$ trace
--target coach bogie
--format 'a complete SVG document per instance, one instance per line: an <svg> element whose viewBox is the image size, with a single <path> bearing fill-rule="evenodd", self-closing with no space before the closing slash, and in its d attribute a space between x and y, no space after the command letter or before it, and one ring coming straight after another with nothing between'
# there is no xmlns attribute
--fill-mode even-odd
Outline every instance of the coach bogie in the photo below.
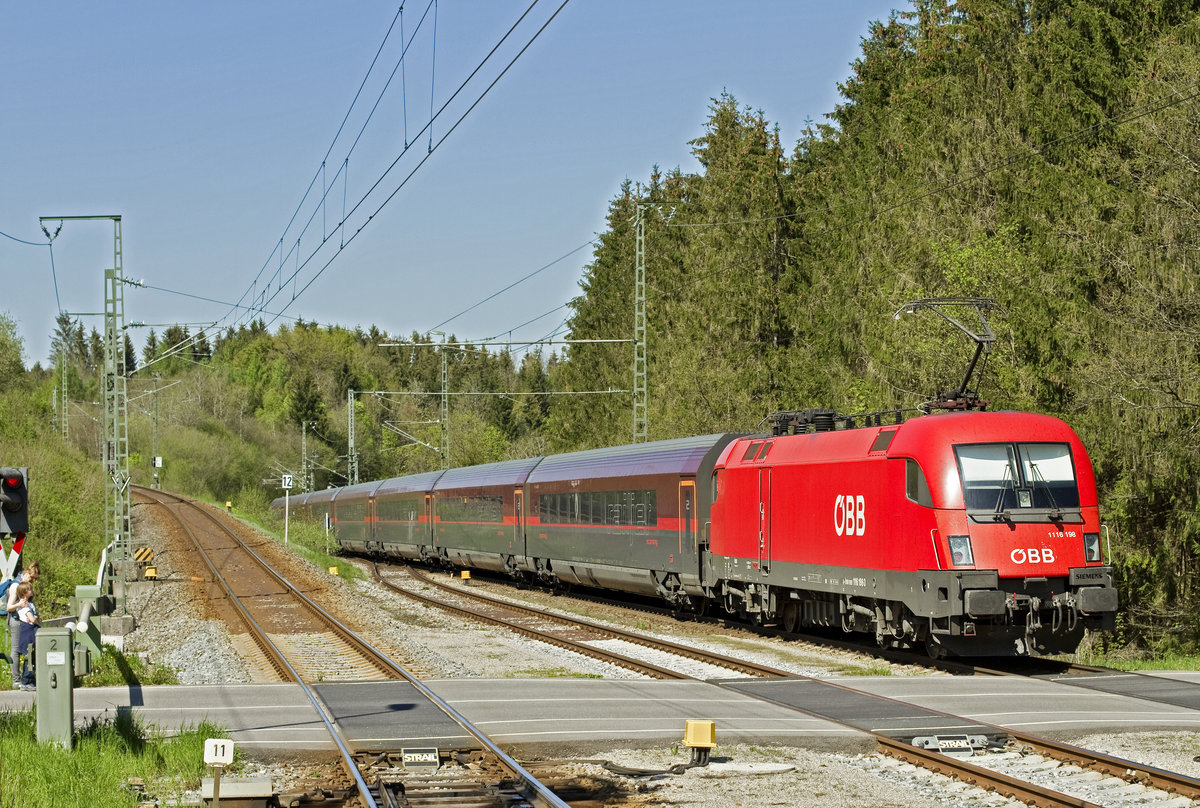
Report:
<svg viewBox="0 0 1200 808"><path fill-rule="evenodd" d="M536 582L540 585L552 588L556 588L560 585L558 579L553 571L550 559L533 558L533 576Z"/></svg>

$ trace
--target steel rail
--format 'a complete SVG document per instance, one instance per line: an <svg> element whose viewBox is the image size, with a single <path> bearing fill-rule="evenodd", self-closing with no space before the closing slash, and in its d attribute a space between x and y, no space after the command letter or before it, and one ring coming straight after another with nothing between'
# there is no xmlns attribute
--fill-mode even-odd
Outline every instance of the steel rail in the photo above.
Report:
<svg viewBox="0 0 1200 808"><path fill-rule="evenodd" d="M908 665L937 670L955 675L1012 675L1007 672L978 667L957 659L934 659L922 653L879 647L847 640L841 640L799 632L789 632L767 626L753 626L748 623L735 623L736 627L758 636L776 637L782 639L797 640L822 649L832 649L870 657L890 663ZM670 609L645 603L620 600L589 592L572 591L570 596L576 600L601 604L663 616L671 616L677 613ZM697 613L690 616L697 623L729 626L730 615L723 616L712 613ZM503 579L502 583L512 586L512 579ZM791 676L795 674L784 672L778 674L764 674Z"/></svg>
<svg viewBox="0 0 1200 808"><path fill-rule="evenodd" d="M470 735L477 740L482 748L495 757L499 763L517 782L529 801L539 808L571 808L568 804L537 779L448 703L430 690L407 671L391 662L385 655L363 640L301 593L242 541L215 516L191 501L178 497L172 497L183 503L188 504L219 525L279 581L300 596L302 600L355 638L356 641L393 667L400 677L408 682ZM307 684L303 682L292 666L284 658L284 663L311 702L336 743L343 757L344 764L354 779L368 808L379 808L341 735L320 700ZM149 490L140 488L150 499ZM255 622L256 630L262 631Z"/></svg>
<svg viewBox="0 0 1200 808"><path fill-rule="evenodd" d="M874 734L875 739L885 754L943 775L951 776L970 785L975 785L1041 808L1103 808L1098 804L968 763L964 760L921 748L880 735Z"/></svg>
<svg viewBox="0 0 1200 808"><path fill-rule="evenodd" d="M378 572L378 567L374 566L375 577L378 582L401 595L417 601L472 620L481 621L500 626L532 639L548 643L601 661L610 662L622 667L660 679L684 680L696 678L677 671L565 638L548 634L493 615L487 615L406 589L384 579Z"/></svg>
<svg viewBox="0 0 1200 808"><path fill-rule="evenodd" d="M514 603L482 593L463 590L435 580L410 567L408 572L422 582L438 587L445 591L486 602L507 609L543 619L550 619L653 649L670 653L761 678L785 678L796 675L791 672L709 651L644 635L618 628L595 623L582 618L548 613L533 607Z"/></svg>
<svg viewBox="0 0 1200 808"><path fill-rule="evenodd" d="M340 731L329 717L323 705L310 686L304 681L277 646L271 641L263 627L258 624L243 606L215 567L193 532L177 513L177 521L189 534L212 571L217 575L241 613L257 643L264 642L272 649L267 653L271 658L280 660L286 672L284 677L299 685L326 727L340 752L344 769L353 778L359 789L360 797L369 808L378 808L378 803L372 798L369 787L362 775ZM195 508L219 525L219 520L193 504ZM179 503L192 504L178 497ZM151 500L157 496L147 494ZM243 547L244 543L233 536ZM252 556L259 557L251 551Z"/></svg>
<svg viewBox="0 0 1200 808"><path fill-rule="evenodd" d="M253 641L270 662L276 673L284 681L299 681L287 660L275 645L269 640L237 596L229 583L217 568L207 552L203 548L195 533L179 514L172 513L176 521L188 535L214 578L223 589ZM167 509L170 504L182 504L184 500L159 492L132 486L149 499ZM173 503L161 497L172 497Z"/></svg>
<svg viewBox="0 0 1200 808"><path fill-rule="evenodd" d="M1014 731L1008 731L1013 740L1032 748L1039 753L1057 760L1118 777L1129 782L1134 782L1194 800L1200 799L1200 780L1133 761Z"/></svg>
<svg viewBox="0 0 1200 808"><path fill-rule="evenodd" d="M242 540L230 528L199 505L187 500L180 500L206 517L223 530L269 574L322 620L334 627L337 634L352 645L363 656L384 672L400 678L406 676L405 670L360 637L348 627L309 598L297 587L284 577Z"/></svg>

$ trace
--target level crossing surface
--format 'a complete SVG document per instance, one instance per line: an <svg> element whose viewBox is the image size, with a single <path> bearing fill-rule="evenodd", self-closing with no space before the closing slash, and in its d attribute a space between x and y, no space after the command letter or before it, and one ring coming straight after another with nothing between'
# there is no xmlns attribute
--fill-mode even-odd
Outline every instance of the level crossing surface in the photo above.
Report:
<svg viewBox="0 0 1200 808"><path fill-rule="evenodd" d="M979 722L1032 733L1056 734L1099 730L1134 731L1149 727L1200 732L1200 710L1037 679L1017 677L846 677L830 680L844 695L845 709L839 710L829 688L815 687L811 679L740 680L728 686L696 681L474 679L434 680L423 683L498 743L549 749L642 746L679 743L686 719L714 720L719 743L772 743L814 747L851 748L862 740L857 730L830 719L853 718L861 728L929 735L937 724L905 725L915 713L897 703L912 704ZM335 750L318 714L297 685L290 684L241 684L231 685L79 688L75 694L76 722L133 711L143 722L167 731L208 720L229 729L229 737L248 752L274 756ZM426 702L419 707L415 688L394 681L319 684L320 696L336 718L350 747L363 751L437 745L462 745ZM26 709L34 703L32 692L0 691L0 710ZM864 694L886 697L891 706L874 708ZM1165 681L1182 681L1165 674Z"/></svg>
<svg viewBox="0 0 1200 808"><path fill-rule="evenodd" d="M1182 671L1151 675L1113 671L1104 673L1069 674L1044 677L1050 681L1112 693L1132 696L1142 699L1148 699L1168 704L1200 710L1200 671Z"/></svg>

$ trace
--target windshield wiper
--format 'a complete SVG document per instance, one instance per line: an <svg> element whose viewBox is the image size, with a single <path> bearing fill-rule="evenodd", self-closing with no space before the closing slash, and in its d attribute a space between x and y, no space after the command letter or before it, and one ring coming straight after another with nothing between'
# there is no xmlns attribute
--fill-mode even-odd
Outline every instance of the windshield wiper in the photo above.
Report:
<svg viewBox="0 0 1200 808"><path fill-rule="evenodd" d="M1008 488L1013 490L1015 495L1015 488L1011 476L1011 465L1006 463L1004 472L1001 481L996 503L993 512L993 520L1011 522L1012 518L1010 511L1003 508L1003 504L1005 492L1005 483L1008 482Z"/></svg>
<svg viewBox="0 0 1200 808"><path fill-rule="evenodd" d="M1035 484L1040 481L1045 490L1051 506L1049 516L1052 521L1059 521L1062 517L1062 512L1056 502L1048 482L1040 472L1036 463L1030 462L1029 464L1033 475Z"/></svg>

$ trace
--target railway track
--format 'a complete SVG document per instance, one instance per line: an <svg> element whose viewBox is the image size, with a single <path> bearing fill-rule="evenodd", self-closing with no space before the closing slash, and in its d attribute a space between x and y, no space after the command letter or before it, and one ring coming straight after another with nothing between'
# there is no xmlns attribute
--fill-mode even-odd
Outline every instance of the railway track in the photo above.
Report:
<svg viewBox="0 0 1200 808"><path fill-rule="evenodd" d="M446 584L412 567L397 568L420 584L438 590L442 597L427 596L415 587L402 585L380 573L378 563L372 567L376 580L393 591L423 603L455 613L467 618L505 627L524 636L545 642L656 678L665 679L697 678L676 669L596 646L596 642L615 640L745 675L766 678L792 676L790 672L769 666L577 618L548 613L540 609Z"/></svg>
<svg viewBox="0 0 1200 808"><path fill-rule="evenodd" d="M167 509L175 517L205 562L223 602L233 609L261 656L267 660L279 681L379 680L404 678L405 670L367 643L285 578L251 547L255 539L243 539L219 517L191 501L141 488L142 495Z"/></svg>
<svg viewBox="0 0 1200 808"><path fill-rule="evenodd" d="M1027 676L1111 673L1111 669L1058 660L1021 658L975 661L965 658L933 658L924 653L891 648L884 648L865 643L800 632L789 632L769 626L754 626L730 620L724 616L692 614L687 619L694 622L746 633L754 637L778 638L820 650L831 650L860 656L870 660L908 667L922 668L958 676ZM667 618L677 618L678 614L670 609L653 603L607 597L596 592L572 589L558 594L580 601ZM511 579L484 572L477 573L478 579L513 591L514 598L521 592L512 585ZM454 591L461 591L458 587L448 586L436 581L437 586Z"/></svg>
<svg viewBox="0 0 1200 808"><path fill-rule="evenodd" d="M221 517L197 503L153 489L133 488L142 499L165 508L189 537L263 656L282 681L294 682L302 688L338 748L344 772L353 785L349 790L364 808L388 808L392 806L434 804L444 808L569 808L550 788L535 779L472 724L393 661L360 638L281 575L250 546L254 539L246 540ZM438 768L437 776L416 776L409 770L390 765L391 756L376 754L370 762L352 750L313 687L314 682L341 678L356 681L391 678L407 680L477 741L479 747L467 761L456 757ZM430 796L431 803L406 798L408 790Z"/></svg>
<svg viewBox="0 0 1200 808"><path fill-rule="evenodd" d="M1024 804L1060 808L1099 808L1117 805L1148 804L1183 805L1200 798L1200 781L1117 757L997 727L997 733L1007 733L1010 739L1005 749L971 757L957 757L926 750L881 734L872 734L883 754L1019 801ZM448 608L471 617L503 625L514 623L510 616L517 612L534 621L560 620L535 607L522 605L446 583L407 567L405 571L422 584L436 588L443 596L433 597L416 592L410 587L399 587L405 595L440 608ZM609 632L627 639L632 633L582 620L561 617L565 625L601 636ZM965 671L981 675L1015 675L1010 671L964 664ZM447 602L447 598L468 598L482 604L469 608ZM375 566L376 576L384 585L398 589ZM529 636L538 636L538 632L520 624L516 629ZM1106 795L1093 800L1077 795L1095 792ZM1056 666L1054 670L1073 670L1068 666ZM774 675L792 675L778 670Z"/></svg>
<svg viewBox="0 0 1200 808"><path fill-rule="evenodd" d="M1200 797L1200 781L1124 759L1022 733L1010 732L1010 740L1005 749L979 756L959 757L924 749L883 736L875 736L882 754L1031 805L1047 808L1105 808L1109 806L1150 805L1189 806Z"/></svg>
<svg viewBox="0 0 1200 808"><path fill-rule="evenodd" d="M362 804L370 806L416 804L424 797L446 806L473 805L516 806L566 803L540 802L527 796L529 783L521 774L513 774L483 750L482 740L480 754L459 759L434 775L418 777L398 766L390 755L378 755L369 761L349 753L347 771L358 778ZM880 738L880 746L886 753L950 775L1001 794L1010 795L1027 804L1078 808L1129 803L1096 802L1061 792L1024 775L990 770L988 755L964 760L916 749L910 745ZM1062 759L1065 769L1085 768L1119 784L1113 791L1155 788L1181 799L1194 799L1200 792L1200 784L1185 777L1068 747L1060 753L1052 752L1043 739L1016 735L1008 753L994 758L1015 760L1018 767L1033 760L1035 770L1042 759ZM249 563L246 559L236 560L229 546L231 539L209 538L206 543L214 554L226 557L240 575ZM602 629L607 636L629 634L585 621L577 621L571 632L589 635ZM275 598L274 585L245 598L297 612L299 607L281 607ZM276 648L286 668L296 673L296 680L304 679L287 659L294 650ZM169 500L162 504L187 513L197 506ZM547 616L539 610L525 608L527 619L546 622ZM489 608L512 610L510 603L487 597L494 602ZM787 672L768 669L757 675L779 676ZM285 627L292 625L288 612L277 620ZM448 587L457 598L464 594L459 587ZM744 667L744 661L736 659L734 670ZM336 740L338 730L327 721ZM326 651L322 653L345 654L349 651ZM432 580L421 587L441 583ZM225 579L238 577L230 572Z"/></svg>

